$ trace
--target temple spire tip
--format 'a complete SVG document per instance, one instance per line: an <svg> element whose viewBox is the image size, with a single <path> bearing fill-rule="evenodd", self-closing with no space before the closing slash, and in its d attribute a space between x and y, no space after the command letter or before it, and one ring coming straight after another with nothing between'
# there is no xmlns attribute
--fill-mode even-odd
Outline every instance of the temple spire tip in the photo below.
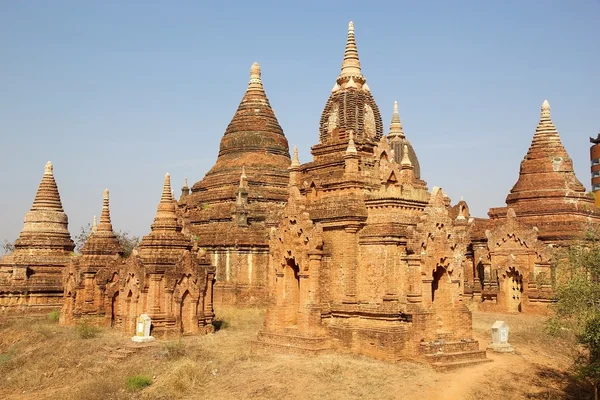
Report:
<svg viewBox="0 0 600 400"><path fill-rule="evenodd" d="M262 84L261 77L261 71L259 63L255 61L252 65L250 71L250 84Z"/></svg>
<svg viewBox="0 0 600 400"><path fill-rule="evenodd" d="M46 165L45 166L45 170L44 174L47 175L53 175L53 165L51 161L47 161Z"/></svg>

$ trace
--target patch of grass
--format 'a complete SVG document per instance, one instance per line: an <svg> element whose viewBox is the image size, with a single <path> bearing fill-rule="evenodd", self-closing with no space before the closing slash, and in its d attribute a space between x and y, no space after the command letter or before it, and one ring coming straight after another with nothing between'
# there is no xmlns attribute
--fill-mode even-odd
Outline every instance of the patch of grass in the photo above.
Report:
<svg viewBox="0 0 600 400"><path fill-rule="evenodd" d="M99 328L89 324L85 321L82 322L82 323L78 325L76 329L77 333L78 336L82 339L90 339L98 337L100 333L100 329Z"/></svg>
<svg viewBox="0 0 600 400"><path fill-rule="evenodd" d="M58 310L52 310L48 315L48 319L53 322L58 322L59 320L60 315L60 311Z"/></svg>
<svg viewBox="0 0 600 400"><path fill-rule="evenodd" d="M15 352L15 348L13 344L6 353L0 353L0 366L9 362L13 359Z"/></svg>
<svg viewBox="0 0 600 400"><path fill-rule="evenodd" d="M126 386L129 391L138 391L153 384L153 381L151 377L146 375L134 375L127 377L126 382Z"/></svg>
<svg viewBox="0 0 600 400"><path fill-rule="evenodd" d="M181 340L176 341L166 342L163 346L164 351L163 353L165 357L169 360L176 360L186 355L186 348L185 343Z"/></svg>

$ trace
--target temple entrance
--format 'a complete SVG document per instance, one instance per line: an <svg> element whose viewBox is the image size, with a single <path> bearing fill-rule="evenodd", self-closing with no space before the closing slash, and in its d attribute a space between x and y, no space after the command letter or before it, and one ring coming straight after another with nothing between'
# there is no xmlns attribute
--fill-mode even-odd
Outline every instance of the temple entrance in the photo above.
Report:
<svg viewBox="0 0 600 400"><path fill-rule="evenodd" d="M451 297L452 293L450 285L449 276L445 267L439 266L433 271L433 276L431 292L431 298L432 304L437 305L449 305L452 301Z"/></svg>
<svg viewBox="0 0 600 400"><path fill-rule="evenodd" d="M111 327L113 327L117 324L119 311L119 306L118 302L119 298L119 291L116 291L113 296L111 302Z"/></svg>
<svg viewBox="0 0 600 400"><path fill-rule="evenodd" d="M194 315L193 310L193 306L191 297L190 292L186 290L181 299L180 315L181 327L181 333L183 334L190 333L194 331L192 321L192 316Z"/></svg>
<svg viewBox="0 0 600 400"><path fill-rule="evenodd" d="M521 298L523 289L523 277L518 271L515 267L509 267L507 271L505 271L504 276L503 292L506 294L507 310L509 312L521 312L522 310Z"/></svg>
<svg viewBox="0 0 600 400"><path fill-rule="evenodd" d="M300 290L299 267L296 263L294 258L286 259L288 260L284 269L283 284L283 302L285 305L285 319L286 325L297 325L299 303L300 299Z"/></svg>

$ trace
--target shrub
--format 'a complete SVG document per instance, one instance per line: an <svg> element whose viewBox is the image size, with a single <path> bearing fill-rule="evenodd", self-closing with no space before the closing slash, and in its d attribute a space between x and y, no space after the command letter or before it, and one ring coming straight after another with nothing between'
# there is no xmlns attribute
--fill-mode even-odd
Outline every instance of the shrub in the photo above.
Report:
<svg viewBox="0 0 600 400"><path fill-rule="evenodd" d="M58 322L59 320L60 313L59 310L52 310L48 315L48 319L53 322Z"/></svg>
<svg viewBox="0 0 600 400"><path fill-rule="evenodd" d="M164 353L165 357L169 360L175 360L180 358L186 355L186 350L185 343L179 339L178 341L168 342L164 344Z"/></svg>
<svg viewBox="0 0 600 400"><path fill-rule="evenodd" d="M92 325L90 325L85 321L83 322L77 326L77 332L78 336L82 339L89 339L94 338L98 336L100 332L100 329Z"/></svg>
<svg viewBox="0 0 600 400"><path fill-rule="evenodd" d="M135 375L127 377L126 384L127 389L131 391L137 391L149 386L152 384L152 378L146 375Z"/></svg>

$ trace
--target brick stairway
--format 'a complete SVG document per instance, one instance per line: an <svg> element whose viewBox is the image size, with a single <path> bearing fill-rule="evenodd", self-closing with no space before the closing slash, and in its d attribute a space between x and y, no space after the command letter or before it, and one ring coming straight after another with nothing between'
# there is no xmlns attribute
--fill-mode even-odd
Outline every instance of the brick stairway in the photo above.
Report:
<svg viewBox="0 0 600 400"><path fill-rule="evenodd" d="M445 335L440 335L437 339L431 342L424 342L420 344L420 349L421 353L425 358L437 371L446 371L458 368L475 365L492 361L491 359L486 358L486 350L479 350L479 342L472 339L464 339L458 340L445 337Z"/></svg>

